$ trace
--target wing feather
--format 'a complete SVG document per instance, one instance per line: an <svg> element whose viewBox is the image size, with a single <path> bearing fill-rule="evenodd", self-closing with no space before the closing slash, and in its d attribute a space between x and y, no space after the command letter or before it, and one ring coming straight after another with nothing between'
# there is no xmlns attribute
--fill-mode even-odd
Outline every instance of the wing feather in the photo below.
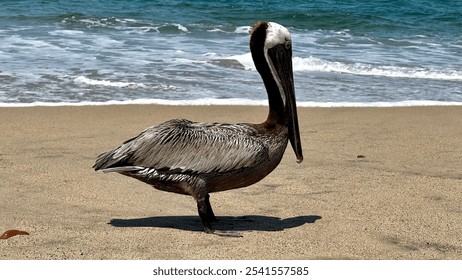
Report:
<svg viewBox="0 0 462 280"><path fill-rule="evenodd" d="M100 155L94 166L95 170L117 171L119 167L126 167L130 166L150 168L158 170L177 170L202 173L215 172L224 172L254 166L268 159L268 149L258 136L257 130L244 124L197 123L181 119L175 119L150 127L134 138L128 140L119 147L107 153Z"/></svg>

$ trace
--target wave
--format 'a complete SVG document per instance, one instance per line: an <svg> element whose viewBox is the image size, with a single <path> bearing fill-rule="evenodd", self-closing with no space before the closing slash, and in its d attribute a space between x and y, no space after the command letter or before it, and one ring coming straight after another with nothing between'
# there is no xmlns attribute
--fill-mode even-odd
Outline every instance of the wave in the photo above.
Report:
<svg viewBox="0 0 462 280"><path fill-rule="evenodd" d="M156 23L147 20L124 18L111 17L103 18L98 18L88 17L81 15L70 15L65 17L60 21L63 26L75 28L76 27L83 27L86 29L92 29L105 28L136 33L147 33L151 32L162 33L188 33L189 29L185 26L179 23Z"/></svg>
<svg viewBox="0 0 462 280"><path fill-rule="evenodd" d="M189 100L144 99L139 99L119 101L114 100L110 101L98 102L44 102L20 103L0 103L0 107L47 107L70 106L98 106L121 105L157 105L180 106L263 106L267 106L268 102L267 100L255 100L235 98L224 99L204 98L199 99ZM410 101L387 102L297 102L297 107L317 108L355 107L408 107L431 106L462 106L462 102L451 102L424 100L408 100Z"/></svg>
<svg viewBox="0 0 462 280"><path fill-rule="evenodd" d="M249 26L238 26L233 29L229 31L224 28L220 26L214 27L212 29L206 30L209 32L216 32L225 33L244 34L249 34L251 29L251 28L250 24Z"/></svg>
<svg viewBox="0 0 462 280"><path fill-rule="evenodd" d="M120 18L116 17L103 17L105 18L90 17L79 14L71 14L69 15L63 15L62 19L58 22L66 28L85 28L82 30L91 29L109 29L121 31L129 33L136 33L140 34L152 32L158 33L173 34L189 33L199 31L213 32L231 34L249 34L251 28L250 24L248 25L218 24L190 23L188 24L176 22L166 21L161 22L143 19Z"/></svg>
<svg viewBox="0 0 462 280"><path fill-rule="evenodd" d="M325 72L342 73L367 76L377 76L395 78L429 79L455 81L462 81L462 71L450 70L443 71L439 70L434 70L422 68L411 68L395 66L385 66L360 63L354 63L350 64L339 62L334 62L314 57L309 57L305 58L299 57L293 57L293 66L294 72L300 72L304 71L313 72ZM245 54L230 56L225 59L232 59L236 60L243 65L246 70L255 70L255 68L250 52Z"/></svg>
<svg viewBox="0 0 462 280"><path fill-rule="evenodd" d="M462 72L453 70L443 71L426 69L424 68L411 68L395 66L384 66L359 63L349 64L338 62L334 62L312 57L306 58L294 57L293 61L294 67L294 71L308 71L329 72L344 73L357 75L374 76L378 76L396 78L428 79L457 81L462 80Z"/></svg>
<svg viewBox="0 0 462 280"><path fill-rule="evenodd" d="M127 87L138 88L144 88L147 86L146 85L142 83L124 82L117 82L106 80L101 80L91 79L83 76L79 76L75 78L74 77L74 82L89 85L97 86L112 87L123 88Z"/></svg>
<svg viewBox="0 0 462 280"><path fill-rule="evenodd" d="M106 80L99 80L88 78L83 76L79 76L74 78L73 77L73 81L77 83L80 83L88 85L97 86L107 87L124 88L149 88L156 89L173 90L177 88L174 86L161 84L151 85L147 85L143 83L127 82L118 82Z"/></svg>

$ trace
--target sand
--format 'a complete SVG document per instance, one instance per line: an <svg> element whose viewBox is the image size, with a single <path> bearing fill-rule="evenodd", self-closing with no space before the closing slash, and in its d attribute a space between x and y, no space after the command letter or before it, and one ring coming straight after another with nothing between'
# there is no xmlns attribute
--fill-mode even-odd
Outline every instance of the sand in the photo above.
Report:
<svg viewBox="0 0 462 280"><path fill-rule="evenodd" d="M0 234L11 229L26 231L30 235L19 235L0 240L0 259L462 259L462 107L350 108L299 108L299 118L305 160L298 165L290 146L278 168L262 181L250 187L211 195L211 203L221 222L217 227L234 229L242 233L242 238L221 237L202 233L195 202L191 197L162 192L138 181L118 174L94 173L92 166L97 155L114 147L151 125L176 117L199 121L260 122L266 118L267 107L215 106L197 106L183 107L144 105L114 106L0 108Z"/></svg>

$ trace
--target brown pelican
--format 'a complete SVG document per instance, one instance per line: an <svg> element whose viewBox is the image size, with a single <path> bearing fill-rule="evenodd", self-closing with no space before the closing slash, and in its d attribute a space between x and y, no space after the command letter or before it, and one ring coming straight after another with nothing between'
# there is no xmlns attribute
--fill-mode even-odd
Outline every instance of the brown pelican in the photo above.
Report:
<svg viewBox="0 0 462 280"><path fill-rule="evenodd" d="M197 203L198 212L205 232L221 234L211 229L211 223L216 221L209 199L209 193L229 190L249 186L259 181L273 171L280 162L289 139L299 163L303 160L299 131L294 88L292 65L291 35L285 27L273 22L258 22L251 28L250 48L254 63L263 80L268 95L269 105L269 113L266 121L260 124L239 123L235 124L198 122L181 119L170 120L148 128L137 136L124 142L121 146L98 157L93 169L108 172L115 172L138 179L160 190L193 196Z"/></svg>

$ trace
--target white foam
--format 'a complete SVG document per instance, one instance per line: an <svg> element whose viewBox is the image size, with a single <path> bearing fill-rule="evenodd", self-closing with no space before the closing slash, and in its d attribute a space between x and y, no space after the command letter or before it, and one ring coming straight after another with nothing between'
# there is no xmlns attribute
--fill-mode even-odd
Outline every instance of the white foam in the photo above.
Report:
<svg viewBox="0 0 462 280"><path fill-rule="evenodd" d="M394 66L385 66L365 64L361 63L347 64L339 62L334 62L314 57L309 57L305 58L299 57L293 57L293 68L294 72L310 71L311 72L322 72L345 73L356 75L371 76L378 76L394 78L430 79L456 81L462 81L462 71L450 70L431 70L423 68L410 68ZM246 70L255 70L255 68L250 52L243 54L226 57L226 59L232 59L236 60L245 67Z"/></svg>
<svg viewBox="0 0 462 280"><path fill-rule="evenodd" d="M239 63L243 65L246 70L256 70L252 57L250 52L247 53L238 55L229 56L224 59L230 59L238 61Z"/></svg>
<svg viewBox="0 0 462 280"><path fill-rule="evenodd" d="M105 80L101 80L91 79L83 76L79 76L75 78L74 77L74 82L81 83L89 85L97 86L112 87L124 88L125 87L132 87L143 88L147 86L142 83L124 82L117 82Z"/></svg>
<svg viewBox="0 0 462 280"><path fill-rule="evenodd" d="M217 32L224 33L226 32L221 29L217 28L214 28L210 30L207 30L207 32Z"/></svg>
<svg viewBox="0 0 462 280"><path fill-rule="evenodd" d="M36 51L34 50L40 49L38 50L45 49L54 51L62 49L44 40L26 38L22 37L19 35L13 35L3 39L2 38L3 42L2 43L6 45L12 45L17 49L26 49L26 50L30 49Z"/></svg>
<svg viewBox="0 0 462 280"><path fill-rule="evenodd" d="M54 31L49 31L48 34L53 35L68 35L72 36L85 34L84 33L84 32L79 30L52 30Z"/></svg>
<svg viewBox="0 0 462 280"><path fill-rule="evenodd" d="M228 31L215 27L212 29L206 31L208 32L223 33L227 33L244 34L249 34L251 27L249 26L238 26L240 27L236 27L234 31L230 32L231 31Z"/></svg>
<svg viewBox="0 0 462 280"><path fill-rule="evenodd" d="M216 57L219 55L215 52L206 52L208 53L204 53L203 56L210 57Z"/></svg>
<svg viewBox="0 0 462 280"><path fill-rule="evenodd" d="M239 26L238 28L237 26L234 32L238 34L249 34L249 33L251 29L251 27L249 26Z"/></svg>
<svg viewBox="0 0 462 280"><path fill-rule="evenodd" d="M176 100L154 99L139 99L120 101L90 102L44 102L22 103L0 103L0 107L35 107L39 106L44 107L71 106L97 106L120 105L159 105L182 106L202 106L219 105L242 106L268 106L268 100L254 100L234 98L226 99L200 98L202 99L188 100ZM320 108L353 107L408 107L431 106L462 106L462 102L453 102L433 101L425 100L421 101L417 100L410 101L388 102L297 102L297 107Z"/></svg>
<svg viewBox="0 0 462 280"><path fill-rule="evenodd" d="M184 26L180 24L174 24L174 27L175 25L178 29L179 30L183 32L189 32L189 30Z"/></svg>
<svg viewBox="0 0 462 280"><path fill-rule="evenodd" d="M298 57L293 57L293 63L294 71L308 71L329 72L346 73L358 75L379 76L397 78L429 79L444 80L451 80L455 81L462 80L462 72L453 70L443 71L438 71L421 68L410 68L394 66L389 66L371 65L360 63L348 64L337 62L333 62L313 57L304 58Z"/></svg>
<svg viewBox="0 0 462 280"><path fill-rule="evenodd" d="M410 107L433 106L462 106L462 102L448 102L442 101L420 100L407 100L409 101L386 102L297 102L297 107L317 107L324 108L347 107Z"/></svg>
<svg viewBox="0 0 462 280"><path fill-rule="evenodd" d="M79 76L75 78L74 77L73 81L79 83L87 84L88 85L105 87L126 88L146 88L162 90L174 90L178 88L172 85L158 84L147 85L142 83L126 82L117 82L106 80L101 80L91 79L83 76Z"/></svg>

